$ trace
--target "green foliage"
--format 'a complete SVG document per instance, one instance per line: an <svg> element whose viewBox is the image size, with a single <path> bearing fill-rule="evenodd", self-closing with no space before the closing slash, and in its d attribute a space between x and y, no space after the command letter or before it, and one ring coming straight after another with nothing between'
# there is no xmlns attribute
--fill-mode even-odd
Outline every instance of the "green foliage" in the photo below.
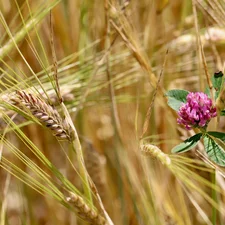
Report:
<svg viewBox="0 0 225 225"><path fill-rule="evenodd" d="M225 143L225 133L217 132L213 131L209 131L209 132L202 134L204 133L199 133L187 139L183 142L176 146L172 149L172 153L179 153L186 152L190 150L196 146L198 142L201 138L203 135L204 145L205 149L208 156L212 161L221 166L225 166L225 149L224 151Z"/></svg>
<svg viewBox="0 0 225 225"><path fill-rule="evenodd" d="M214 99L216 100L218 97L221 90L222 85L223 81L223 73L220 71L215 73L214 74L211 79L213 87L215 90L215 95ZM210 88L208 87L206 87L205 94L209 95L207 96L210 97Z"/></svg>
<svg viewBox="0 0 225 225"><path fill-rule="evenodd" d="M212 80L213 87L214 87L216 92L215 95L215 99L217 99L221 90L221 89L223 82L224 79L222 78L224 77L222 72L220 71L216 73L214 73L214 77L213 75Z"/></svg>
<svg viewBox="0 0 225 225"><path fill-rule="evenodd" d="M202 133L199 133L187 139L183 142L176 146L172 149L172 153L178 153L185 152L190 150L197 145L198 141L201 139L202 135Z"/></svg>
<svg viewBox="0 0 225 225"><path fill-rule="evenodd" d="M225 133L218 132L214 131L208 131L207 134L216 138L220 139L221 141L225 142Z"/></svg>
<svg viewBox="0 0 225 225"><path fill-rule="evenodd" d="M217 164L221 166L225 166L225 155L224 146L225 134L217 132L208 132L210 133L206 133L203 139L204 139L204 146L207 154L210 159Z"/></svg>
<svg viewBox="0 0 225 225"><path fill-rule="evenodd" d="M168 105L173 109L177 111L178 111L182 104L186 102L186 98L189 92L185 90L174 89L176 90L171 90L166 93L166 95L168 98Z"/></svg>

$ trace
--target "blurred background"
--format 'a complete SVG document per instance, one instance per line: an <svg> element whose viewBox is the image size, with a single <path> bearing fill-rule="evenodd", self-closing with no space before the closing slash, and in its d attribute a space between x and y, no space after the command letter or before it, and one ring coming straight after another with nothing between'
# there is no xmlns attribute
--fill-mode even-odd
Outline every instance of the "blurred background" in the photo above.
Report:
<svg viewBox="0 0 225 225"><path fill-rule="evenodd" d="M222 176L218 178L217 203L212 203L211 188L208 184L214 171L207 168L207 161L202 161L203 156L199 157L194 151L181 155L188 157L171 156L173 167L163 165L161 161L141 154L139 147L147 112L150 106L151 115L147 120L149 124L143 137L145 143L154 144L166 154L170 154L171 149L183 140L194 134L193 130L187 131L176 123L177 115L168 107L164 92L173 89L185 89L189 91L204 91L207 86L206 73L211 77L216 72L224 69L225 17L225 1L215 0L94 0L30 1L18 0L12 1L0 0L0 50L1 92L9 94L18 89L28 89L42 95L46 90L53 106L57 104L56 96L48 76L53 70L54 59L51 48L53 37L58 69L59 83L65 103L71 115L81 140L87 169L96 185L101 196L107 212L116 225L179 225L224 224L225 216L220 207L224 205L224 180ZM77 217L53 198L39 193L25 184L23 179L9 175L10 170L2 166L0 177L1 224L17 225L28 224L53 225L62 224L89 224ZM19 115L14 121L38 148L76 187L80 187L79 176L68 162L67 155L76 169L76 157L68 149L68 143L58 142L47 129L33 123L29 123ZM37 158L13 131L7 132L7 139L47 173L46 169ZM11 150L3 146L1 151L4 157L27 173L35 178L36 174L17 158ZM217 223L213 223L211 219L213 205L218 209ZM224 132L225 121L221 118L218 130ZM1 120L1 134L5 131L7 124ZM204 146L198 144L197 148L201 153ZM50 12L51 10L53 32L51 32ZM156 92L158 78L162 79ZM209 127L215 128L214 120Z"/></svg>

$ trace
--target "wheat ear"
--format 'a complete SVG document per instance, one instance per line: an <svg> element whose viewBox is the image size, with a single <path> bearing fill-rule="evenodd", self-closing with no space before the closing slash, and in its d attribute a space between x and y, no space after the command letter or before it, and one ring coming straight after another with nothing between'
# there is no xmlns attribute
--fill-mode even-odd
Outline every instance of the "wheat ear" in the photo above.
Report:
<svg viewBox="0 0 225 225"><path fill-rule="evenodd" d="M162 164L163 164L169 167L171 164L171 160L169 156L169 155L166 154L160 150L157 146L150 144L142 144L141 143L140 148L142 154L147 156L151 156L160 160Z"/></svg>
<svg viewBox="0 0 225 225"><path fill-rule="evenodd" d="M106 223L105 219L97 212L92 209L86 204L82 198L74 193L70 193L70 195L71 196L67 197L66 201L70 203L76 210L79 216L84 220L91 223L93 225L105 225Z"/></svg>
<svg viewBox="0 0 225 225"><path fill-rule="evenodd" d="M39 97L33 95L24 91L17 91L15 96L11 99L12 103L18 107L29 112L43 125L52 130L54 136L55 136L59 139L64 139L71 140L69 125L65 124L62 119L58 112L50 105L45 102L44 100Z"/></svg>

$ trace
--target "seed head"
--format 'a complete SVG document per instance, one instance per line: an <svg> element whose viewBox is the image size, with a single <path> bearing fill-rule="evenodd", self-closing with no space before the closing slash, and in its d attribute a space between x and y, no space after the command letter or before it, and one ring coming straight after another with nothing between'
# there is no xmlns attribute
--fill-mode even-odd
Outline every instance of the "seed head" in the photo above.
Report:
<svg viewBox="0 0 225 225"><path fill-rule="evenodd" d="M70 128L62 119L58 112L54 108L39 97L33 95L24 91L17 91L15 97L11 98L12 103L18 107L25 110L29 112L35 117L36 117L41 124L52 130L54 136L55 136L59 139L63 140L64 139L71 140L70 129Z"/></svg>

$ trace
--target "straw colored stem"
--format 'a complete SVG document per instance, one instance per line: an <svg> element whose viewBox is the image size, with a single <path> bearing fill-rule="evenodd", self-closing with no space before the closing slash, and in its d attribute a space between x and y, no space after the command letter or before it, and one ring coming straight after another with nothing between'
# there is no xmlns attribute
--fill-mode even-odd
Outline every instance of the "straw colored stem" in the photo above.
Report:
<svg viewBox="0 0 225 225"><path fill-rule="evenodd" d="M217 209L214 207L212 207L212 224L215 225L216 225L217 215ZM216 171L215 169L215 173L211 174L212 186L213 184L216 188ZM216 203L217 201L217 194L215 189L213 187L212 192L212 198Z"/></svg>

